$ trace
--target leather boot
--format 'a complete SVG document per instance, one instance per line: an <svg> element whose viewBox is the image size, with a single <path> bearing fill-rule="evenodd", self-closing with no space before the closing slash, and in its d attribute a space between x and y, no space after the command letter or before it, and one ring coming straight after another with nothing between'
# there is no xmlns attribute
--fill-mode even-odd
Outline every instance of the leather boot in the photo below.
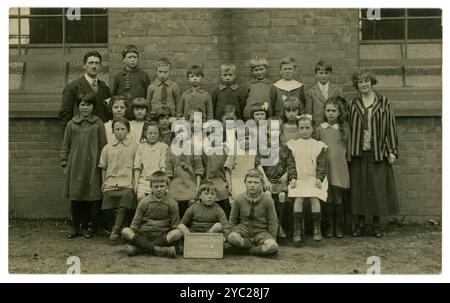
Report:
<svg viewBox="0 0 450 303"><path fill-rule="evenodd" d="M313 214L312 212L313 226L313 240L316 241L320 241L322 240L321 227L321 213L319 212L314 212Z"/></svg>
<svg viewBox="0 0 450 303"><path fill-rule="evenodd" d="M303 226L304 222L303 217L303 213L301 212L294 212L294 224L293 241L294 243L298 243L302 242L304 237L303 236L304 228Z"/></svg>
<svg viewBox="0 0 450 303"><path fill-rule="evenodd" d="M335 232L336 238L342 238L344 234L343 230L344 224L344 206L342 203L340 204L335 205L336 216L335 225Z"/></svg>
<svg viewBox="0 0 450 303"><path fill-rule="evenodd" d="M334 206L332 203L328 203L327 202L325 211L327 222L327 230L324 237L329 238L333 237L334 233Z"/></svg>

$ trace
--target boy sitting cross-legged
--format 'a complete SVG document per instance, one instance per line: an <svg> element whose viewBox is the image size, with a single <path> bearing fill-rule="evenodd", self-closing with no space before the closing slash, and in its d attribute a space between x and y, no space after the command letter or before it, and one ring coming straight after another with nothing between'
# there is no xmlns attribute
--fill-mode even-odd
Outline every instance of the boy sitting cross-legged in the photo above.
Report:
<svg viewBox="0 0 450 303"><path fill-rule="evenodd" d="M123 239L129 241L129 245L127 245L127 252L129 256L137 254L139 250L143 250L144 252L153 253L159 256L176 257L176 252L174 244L182 237L177 232L176 228L180 221L177 202L172 199L168 194L168 178L165 172L157 171L150 176L150 185L152 193L139 202L134 218L129 228L124 228L121 233Z"/></svg>

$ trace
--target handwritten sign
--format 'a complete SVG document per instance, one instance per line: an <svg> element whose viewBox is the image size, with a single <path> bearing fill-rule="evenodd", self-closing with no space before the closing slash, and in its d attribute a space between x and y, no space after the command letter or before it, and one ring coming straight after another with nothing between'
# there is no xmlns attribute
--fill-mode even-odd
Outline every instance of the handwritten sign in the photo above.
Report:
<svg viewBox="0 0 450 303"><path fill-rule="evenodd" d="M220 233L190 233L185 236L184 243L184 258L205 258L218 259L223 258L223 235Z"/></svg>

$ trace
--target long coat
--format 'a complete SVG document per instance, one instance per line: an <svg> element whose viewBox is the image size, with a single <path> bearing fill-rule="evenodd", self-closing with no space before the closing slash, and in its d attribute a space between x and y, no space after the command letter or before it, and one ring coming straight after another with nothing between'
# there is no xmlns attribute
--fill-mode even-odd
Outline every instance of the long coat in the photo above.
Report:
<svg viewBox="0 0 450 303"><path fill-rule="evenodd" d="M67 166L67 171L65 175L64 190L64 198L77 201L94 201L102 199L101 183L101 170L98 166L101 152L106 143L106 135L103 122L97 117L83 118L79 114L69 121L65 130L64 138L60 154L62 167Z"/></svg>

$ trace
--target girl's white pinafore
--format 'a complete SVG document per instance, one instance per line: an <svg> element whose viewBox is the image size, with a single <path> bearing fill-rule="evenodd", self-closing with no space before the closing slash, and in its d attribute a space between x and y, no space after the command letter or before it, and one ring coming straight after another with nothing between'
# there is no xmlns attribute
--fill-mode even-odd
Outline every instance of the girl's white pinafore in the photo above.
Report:
<svg viewBox="0 0 450 303"><path fill-rule="evenodd" d="M296 140L290 140L287 144L287 146L292 152L295 162L297 174L297 183L295 188L288 187L288 197L300 197L304 198L309 197L316 197L323 201L327 201L328 182L326 176L323 181L320 189L315 186L317 157L321 152L323 148L326 148L326 144L313 138L305 139L300 138Z"/></svg>

